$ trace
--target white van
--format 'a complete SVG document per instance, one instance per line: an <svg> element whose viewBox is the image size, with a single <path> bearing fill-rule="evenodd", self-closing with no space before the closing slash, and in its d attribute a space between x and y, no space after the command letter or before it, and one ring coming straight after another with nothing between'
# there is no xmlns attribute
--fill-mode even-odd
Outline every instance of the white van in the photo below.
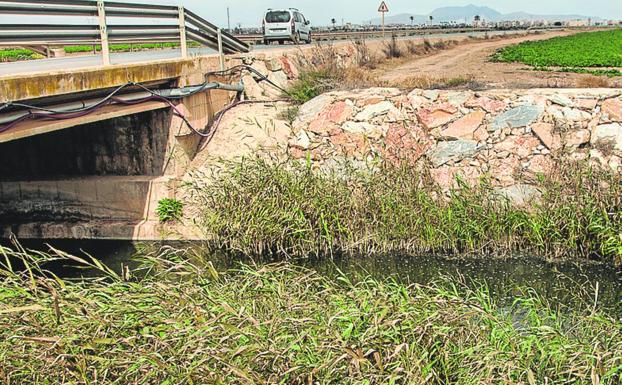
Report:
<svg viewBox="0 0 622 385"><path fill-rule="evenodd" d="M310 23L299 10L293 8L288 9L278 10L269 9L266 13L262 24L264 44L269 44L277 40L279 44L284 44L285 41L291 41L297 44L304 42L311 43L311 36Z"/></svg>

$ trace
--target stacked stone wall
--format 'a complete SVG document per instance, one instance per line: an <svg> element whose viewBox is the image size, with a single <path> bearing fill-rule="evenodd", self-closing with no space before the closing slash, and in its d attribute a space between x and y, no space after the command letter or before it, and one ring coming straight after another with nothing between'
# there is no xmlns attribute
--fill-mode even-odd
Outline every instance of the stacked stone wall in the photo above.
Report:
<svg viewBox="0 0 622 385"><path fill-rule="evenodd" d="M318 164L348 158L365 164L379 158L395 162L404 162L425 164L434 180L447 189L454 186L458 177L468 182L474 182L484 175L489 175L495 184L502 187L515 185L530 176L549 173L558 160L588 160L596 165L618 171L622 168L622 91L610 89L588 90L537 89L524 91L506 90L476 92L470 91L414 90L410 92L387 88L326 93L303 105L293 126L292 136L288 144L288 151L293 158L302 159L309 156Z"/></svg>

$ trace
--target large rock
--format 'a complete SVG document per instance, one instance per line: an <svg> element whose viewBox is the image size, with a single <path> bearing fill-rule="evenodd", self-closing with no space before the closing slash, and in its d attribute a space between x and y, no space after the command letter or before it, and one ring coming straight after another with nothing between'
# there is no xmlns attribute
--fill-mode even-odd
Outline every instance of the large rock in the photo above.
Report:
<svg viewBox="0 0 622 385"><path fill-rule="evenodd" d="M422 108L429 105L430 101L424 97L418 94L413 91L407 97L413 109L418 110L416 109Z"/></svg>
<svg viewBox="0 0 622 385"><path fill-rule="evenodd" d="M533 186L524 184L516 184L511 186L496 189L496 192L502 197L507 200L513 205L519 207L523 207L528 206L533 203L541 200L542 194L540 190Z"/></svg>
<svg viewBox="0 0 622 385"><path fill-rule="evenodd" d="M446 124L458 117L457 113L458 111L456 107L448 103L440 103L427 108L420 109L417 113L418 120L426 129L430 130Z"/></svg>
<svg viewBox="0 0 622 385"><path fill-rule="evenodd" d="M356 115L355 120L360 121L368 121L376 117L388 114L391 110L396 110L396 107L391 102L387 101L382 101L375 104L369 105L362 111Z"/></svg>
<svg viewBox="0 0 622 385"><path fill-rule="evenodd" d="M474 132L481 126L486 114L482 111L475 111L457 120L449 125L449 127L441 132L442 137L454 139L461 139L474 140Z"/></svg>
<svg viewBox="0 0 622 385"><path fill-rule="evenodd" d="M322 109L323 110L334 101L334 96L330 94L322 94L303 104L300 108L298 112L297 121L302 122L309 122L321 113Z"/></svg>
<svg viewBox="0 0 622 385"><path fill-rule="evenodd" d="M472 93L465 91L449 91L451 92L446 92L443 96L444 99L450 104L456 107L460 107L468 100L472 97Z"/></svg>
<svg viewBox="0 0 622 385"><path fill-rule="evenodd" d="M422 94L424 97L433 102L437 100L439 96L439 91L437 90L424 90Z"/></svg>
<svg viewBox="0 0 622 385"><path fill-rule="evenodd" d="M284 70L283 69L282 62L278 59L276 58L271 58L265 62L266 68L270 71L274 71L272 72Z"/></svg>
<svg viewBox="0 0 622 385"><path fill-rule="evenodd" d="M604 101L601 107L602 112L610 122L622 122L622 100L617 98L613 99L608 99Z"/></svg>
<svg viewBox="0 0 622 385"><path fill-rule="evenodd" d="M263 89L259 85L252 75L248 74L242 75L242 82L244 85L244 92L247 98L251 100L265 100L269 99L265 94Z"/></svg>
<svg viewBox="0 0 622 385"><path fill-rule="evenodd" d="M300 74L298 68L293 64L291 62L287 57L283 56L282 55L279 59L281 63L283 70L291 80L298 79Z"/></svg>
<svg viewBox="0 0 622 385"><path fill-rule="evenodd" d="M537 148L540 143L538 139L532 136L528 135L516 136L513 135L508 137L503 141L495 145L494 149L499 152L505 152L516 155L520 158L525 158L532 154L533 150Z"/></svg>
<svg viewBox="0 0 622 385"><path fill-rule="evenodd" d="M554 132L554 128L553 124L545 123L538 123L531 125L531 129L546 147L552 151L557 151L562 147L561 142L561 138L560 134Z"/></svg>
<svg viewBox="0 0 622 385"><path fill-rule="evenodd" d="M448 141L440 142L427 154L430 161L434 167L439 167L451 161L455 162L472 157L482 148L476 141L468 140L458 140L456 141Z"/></svg>
<svg viewBox="0 0 622 385"><path fill-rule="evenodd" d="M507 104L503 101L489 98L489 97L484 96L467 102L465 106L470 108L474 108L478 107L490 113L497 113L503 111L507 108Z"/></svg>
<svg viewBox="0 0 622 385"><path fill-rule="evenodd" d="M587 129L582 129L578 130L572 131L565 135L564 139L564 143L566 147L573 148L577 148L585 144L590 142L591 132Z"/></svg>
<svg viewBox="0 0 622 385"><path fill-rule="evenodd" d="M570 107L574 106L574 102L569 98L567 96L558 94L555 94L548 97L548 99L554 104L556 104L565 107Z"/></svg>
<svg viewBox="0 0 622 385"><path fill-rule="evenodd" d="M598 100L593 98L579 98L578 100L577 98L575 105L576 107L581 109L590 111L594 110L597 106L598 104Z"/></svg>
<svg viewBox="0 0 622 385"><path fill-rule="evenodd" d="M382 128L367 122L357 122L347 121L342 127L343 131L350 133L357 134L372 134L373 137L377 137L378 132L382 133Z"/></svg>
<svg viewBox="0 0 622 385"><path fill-rule="evenodd" d="M427 134L424 129L416 125L410 126L403 124L390 124L386 132L384 154L384 158L396 164L400 164L403 160L411 164L421 158L428 150L433 145L432 141Z"/></svg>
<svg viewBox="0 0 622 385"><path fill-rule="evenodd" d="M524 105L512 109L496 117L489 126L489 131L494 132L506 128L518 128L525 127L539 119L543 112L543 108L538 105Z"/></svg>
<svg viewBox="0 0 622 385"><path fill-rule="evenodd" d="M308 130L321 135L326 135L332 131L351 117L354 111L353 107L344 101L339 101L325 107L320 113L310 124Z"/></svg>
<svg viewBox="0 0 622 385"><path fill-rule="evenodd" d="M592 134L591 141L592 146L602 145L604 143L611 143L616 151L622 151L622 124L618 123L612 123L610 124L600 125L595 128Z"/></svg>
<svg viewBox="0 0 622 385"><path fill-rule="evenodd" d="M288 78L286 73L282 71L276 71L274 72L270 72L268 76L268 79L275 84L282 88L286 88L288 84ZM276 89L271 85L266 82L262 82L261 84L266 84L266 86L271 87L276 90L277 93L280 94L283 92L277 89Z"/></svg>
<svg viewBox="0 0 622 385"><path fill-rule="evenodd" d="M449 190L460 187L458 183L458 180L465 183L470 186L476 186L483 172L479 168L470 166L463 167L449 166L442 166L438 168L430 170L430 175L436 184L444 190Z"/></svg>

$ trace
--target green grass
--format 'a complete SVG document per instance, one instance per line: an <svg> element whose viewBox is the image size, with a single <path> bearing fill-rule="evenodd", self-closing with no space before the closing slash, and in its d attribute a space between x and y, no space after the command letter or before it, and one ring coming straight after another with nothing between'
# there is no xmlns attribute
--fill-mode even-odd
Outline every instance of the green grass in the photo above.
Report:
<svg viewBox="0 0 622 385"><path fill-rule="evenodd" d="M336 74L327 69L319 69L321 70L308 71L302 72L299 77L288 89L288 95L297 103L302 104L307 102L323 93L332 90L335 86L336 80Z"/></svg>
<svg viewBox="0 0 622 385"><path fill-rule="evenodd" d="M28 60L42 58L43 56L32 51L27 49L0 49L0 62L10 62L15 61Z"/></svg>
<svg viewBox="0 0 622 385"><path fill-rule="evenodd" d="M98 264L104 278L75 281L63 280L53 276L43 277L42 263L55 258L57 263L90 264L61 253L46 254L0 248L0 378L3 384L358 384L468 385L491 384L589 384L618 385L622 379L622 323L592 304L572 309L553 308L527 288L517 295L512 307L496 305L484 285L474 290L449 281L427 286L410 286L367 279L354 282L344 276L330 279L312 271L285 264L249 267L218 273L205 261L185 259L184 253L165 248L159 255L142 256L144 266L152 272L143 279L120 277ZM26 263L27 269L17 273L1 255Z"/></svg>
<svg viewBox="0 0 622 385"><path fill-rule="evenodd" d="M571 68L586 67L622 67L622 29L581 33L574 35L554 38L546 40L526 42L502 49L493 56L493 60L508 62L518 62L537 67L567 67Z"/></svg>
<svg viewBox="0 0 622 385"><path fill-rule="evenodd" d="M447 196L413 166L380 166L378 172L360 171L348 164L339 174L314 171L308 165L288 164L273 164L263 161L248 160L238 164L228 165L233 171L221 173L210 185L190 185L197 207L203 208L202 218L197 219L207 236L214 237L220 247L249 254L269 253L290 256L397 252L496 255L532 254L542 256L601 260L616 264L622 264L622 176L589 168L582 164L563 164L553 178L542 178L535 183L542 192L542 198L523 208L515 207L498 195L485 177L476 187L463 186Z"/></svg>
<svg viewBox="0 0 622 385"><path fill-rule="evenodd" d="M110 50L114 52L126 52L132 50L144 50L155 49L174 48L179 47L179 43L174 43L170 42L168 43L153 43L131 44L114 44L110 45ZM65 53L70 53L93 52L93 45L82 45L80 46L68 46L64 47ZM95 48L97 51L101 51L101 45L96 45Z"/></svg>
<svg viewBox="0 0 622 385"><path fill-rule="evenodd" d="M158 202L158 207L156 208L156 212L161 223L176 221L181 219L183 214L183 203L176 199L169 198L165 198Z"/></svg>

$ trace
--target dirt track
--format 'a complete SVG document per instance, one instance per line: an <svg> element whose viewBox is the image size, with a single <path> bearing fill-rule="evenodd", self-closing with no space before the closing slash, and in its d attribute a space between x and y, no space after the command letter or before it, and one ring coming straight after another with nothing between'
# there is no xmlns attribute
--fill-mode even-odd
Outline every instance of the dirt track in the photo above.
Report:
<svg viewBox="0 0 622 385"><path fill-rule="evenodd" d="M397 84L407 78L426 77L437 79L449 79L461 77L469 78L487 88L522 88L553 87L574 88L607 86L612 87L622 87L622 79L618 77L611 79L603 76L599 77L582 74L536 71L530 70L525 64L496 63L489 61L490 56L497 50L505 46L531 40L541 40L553 37L572 34L572 32L559 32L489 41L478 41L466 42L456 47L447 49L431 55L415 58L404 64L389 70L380 75L379 79Z"/></svg>

